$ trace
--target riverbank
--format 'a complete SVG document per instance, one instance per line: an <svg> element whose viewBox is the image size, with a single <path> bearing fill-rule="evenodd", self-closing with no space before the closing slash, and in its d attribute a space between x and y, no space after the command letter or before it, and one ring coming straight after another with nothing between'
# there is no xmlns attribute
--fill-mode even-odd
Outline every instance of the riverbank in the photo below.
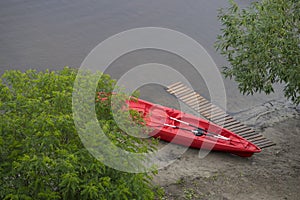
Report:
<svg viewBox="0 0 300 200"><path fill-rule="evenodd" d="M165 199L237 199L241 200L258 199L298 199L298 193L300 189L300 122L300 117L299 110L287 103L277 101L267 103L255 108L255 111L240 112L236 117L251 126L276 143L276 146L264 149L261 153L255 155L249 158L242 158L225 153L219 152L211 152L205 158L201 159L198 156L199 151L195 149L190 149L172 164L159 171L158 175L154 178L154 183L163 187L166 194Z"/></svg>

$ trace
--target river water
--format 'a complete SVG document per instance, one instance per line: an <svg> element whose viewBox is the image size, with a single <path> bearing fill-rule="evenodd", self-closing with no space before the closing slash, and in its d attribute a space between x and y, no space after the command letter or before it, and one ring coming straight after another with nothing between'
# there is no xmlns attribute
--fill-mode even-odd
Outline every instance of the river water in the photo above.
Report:
<svg viewBox="0 0 300 200"><path fill-rule="evenodd" d="M84 1L76 0L71 1L63 0L42 1L38 0L11 0L9 1L0 1L0 74L9 69L16 69L25 70L31 68L42 70L47 68L55 70L60 69L64 66L79 67L83 60L94 47L102 41L113 35L126 30L139 27L162 27L179 31L191 37L200 43L208 52L219 67L227 63L215 50L213 46L221 27L217 19L218 9L228 6L227 0L162 0L158 1L134 0L88 0ZM193 68L184 60L170 53L148 50L130 53L118 59L108 68L107 72L117 79L130 68L143 63L156 62L170 66L184 74L199 91L209 98L209 94L202 79L194 76ZM269 96L262 94L251 96L244 96L240 94L233 80L224 80L227 97L227 110L233 114L238 113L262 104L270 100L282 100L282 95L281 91ZM160 96L163 92L158 86L144 86L142 93L148 99L154 96ZM243 6L249 3L249 1L240 0L239 3Z"/></svg>

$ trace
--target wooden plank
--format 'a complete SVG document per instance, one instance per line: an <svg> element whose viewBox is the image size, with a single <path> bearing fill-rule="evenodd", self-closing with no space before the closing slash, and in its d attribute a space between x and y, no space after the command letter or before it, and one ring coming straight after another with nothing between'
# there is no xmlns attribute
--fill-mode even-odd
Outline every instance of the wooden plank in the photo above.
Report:
<svg viewBox="0 0 300 200"><path fill-rule="evenodd" d="M199 101L197 101L191 104L188 105L194 109L194 110L197 110L198 109L199 105ZM196 109L196 108L197 108L197 109Z"/></svg>
<svg viewBox="0 0 300 200"><path fill-rule="evenodd" d="M190 105L195 104L196 101L198 104L199 100L196 98L192 98L194 99L190 99L187 104L185 101L186 104Z"/></svg>
<svg viewBox="0 0 300 200"><path fill-rule="evenodd" d="M182 83L180 83L174 86L168 88L172 90L179 88L180 87L187 87Z"/></svg>
<svg viewBox="0 0 300 200"><path fill-rule="evenodd" d="M191 101L197 99L195 100L200 101L198 96L192 96L184 100L183 99L181 100L187 104Z"/></svg>
<svg viewBox="0 0 300 200"><path fill-rule="evenodd" d="M255 130L251 129L250 130L246 130L246 131L240 133L240 135L241 135L253 132Z"/></svg>
<svg viewBox="0 0 300 200"><path fill-rule="evenodd" d="M265 140L269 140L267 139L261 135L262 137L260 138L256 138L251 140L251 142L253 142L255 144L259 142L260 141Z"/></svg>
<svg viewBox="0 0 300 200"><path fill-rule="evenodd" d="M211 110L213 106L211 103L209 106L205 107L202 109L202 113L204 113L208 110Z"/></svg>
<svg viewBox="0 0 300 200"><path fill-rule="evenodd" d="M243 124L239 123L228 127L225 127L230 130L240 127L245 126Z"/></svg>
<svg viewBox="0 0 300 200"><path fill-rule="evenodd" d="M197 99L197 94L193 93L192 93L185 95L186 96L179 98L183 101L184 101L192 98Z"/></svg>
<svg viewBox="0 0 300 200"><path fill-rule="evenodd" d="M204 102L199 102L198 106L199 106L200 109L210 105L212 104L210 102L206 102L202 101Z"/></svg>
<svg viewBox="0 0 300 200"><path fill-rule="evenodd" d="M225 119L221 118L213 121L215 121L215 123L219 124L217 123L222 123L226 124L227 123L236 122L236 120L230 116L230 117Z"/></svg>
<svg viewBox="0 0 300 200"><path fill-rule="evenodd" d="M226 128L236 124L238 124L242 123L234 119L231 119L231 121L224 122L223 127Z"/></svg>
<svg viewBox="0 0 300 200"><path fill-rule="evenodd" d="M188 104L191 106L196 106L194 109L199 112L199 108L200 110L201 108L209 105L209 102L201 102L199 101L193 104Z"/></svg>
<svg viewBox="0 0 300 200"><path fill-rule="evenodd" d="M206 103L199 105L198 106L195 110L201 114L202 116L201 112L202 114L201 110L206 107L211 105L209 104L211 103L204 104Z"/></svg>
<svg viewBox="0 0 300 200"><path fill-rule="evenodd" d="M210 118L216 120L214 119L219 119L220 122L224 120L220 120L223 119L225 116L225 119L228 115L224 112L222 111L224 110L217 110L215 111L211 114L210 112L209 115Z"/></svg>
<svg viewBox="0 0 300 200"><path fill-rule="evenodd" d="M254 139L264 137L262 135L258 134L254 134L254 135L246 137L243 137L250 141L252 141Z"/></svg>
<svg viewBox="0 0 300 200"><path fill-rule="evenodd" d="M258 133L253 130L251 130L251 132L238 134L242 137L249 137L249 136L257 134L260 135L259 133Z"/></svg>
<svg viewBox="0 0 300 200"><path fill-rule="evenodd" d="M256 146L257 145L268 143L270 142L267 138L263 138L263 139L253 142Z"/></svg>
<svg viewBox="0 0 300 200"><path fill-rule="evenodd" d="M226 118L227 116L227 114L222 112L218 112L216 113L207 115L207 118L211 120L213 122L217 124L214 120L216 118L220 119L218 118L224 118L222 117Z"/></svg>
<svg viewBox="0 0 300 200"><path fill-rule="evenodd" d="M187 103L192 100L197 99L195 100L199 100L198 95L194 94L196 95L187 95L184 99L182 98L179 99L181 100L186 103Z"/></svg>
<svg viewBox="0 0 300 200"><path fill-rule="evenodd" d="M202 106L201 109L201 113L204 113L206 110L211 108L212 106L212 104L207 105L209 106Z"/></svg>
<svg viewBox="0 0 300 200"><path fill-rule="evenodd" d="M242 137L250 141L251 139L251 137L258 136L259 136L261 135L255 132L251 133L246 134L248 135L243 136L239 135Z"/></svg>
<svg viewBox="0 0 300 200"><path fill-rule="evenodd" d="M269 143L264 144L259 147L262 149L267 148L272 146L276 145L276 144L270 141L269 142Z"/></svg>
<svg viewBox="0 0 300 200"><path fill-rule="evenodd" d="M212 106L207 107L207 109L203 111L203 114L211 113L212 112L217 109L219 109L217 107L212 104L210 105Z"/></svg>
<svg viewBox="0 0 300 200"><path fill-rule="evenodd" d="M269 143L269 140L266 140L266 141L255 144L259 147Z"/></svg>
<svg viewBox="0 0 300 200"><path fill-rule="evenodd" d="M204 105L209 104L211 103L205 100L203 100L198 97L197 99L199 103L199 105ZM188 105L188 102L187 103Z"/></svg>
<svg viewBox="0 0 300 200"><path fill-rule="evenodd" d="M188 104L190 107L194 107L195 106L199 107L200 102L198 100L196 101L192 101Z"/></svg>
<svg viewBox="0 0 300 200"><path fill-rule="evenodd" d="M212 112L206 112L201 114L204 116L206 116L206 118L210 119L211 114L212 115L215 115L217 113L223 114L217 111L219 110L213 111L212 109ZM216 124L218 123L213 122ZM221 127L221 124L217 124L220 125Z"/></svg>
<svg viewBox="0 0 300 200"><path fill-rule="evenodd" d="M223 111L221 110L217 107L216 107L212 108L212 109L207 111L202 114L207 115L208 115L216 113L220 113L218 112Z"/></svg>
<svg viewBox="0 0 300 200"><path fill-rule="evenodd" d="M211 104L211 102L204 98L200 95L199 94L199 99L205 101L210 102Z"/></svg>
<svg viewBox="0 0 300 200"><path fill-rule="evenodd" d="M240 133L244 131L250 130L248 129L250 128L246 127L243 123L242 126L233 128L231 129L230 130L237 133L237 132Z"/></svg>
<svg viewBox="0 0 300 200"><path fill-rule="evenodd" d="M215 121L220 120L224 118L226 118L223 120L231 119L233 118L226 113L224 112L221 113L217 113L210 116L210 119L215 122Z"/></svg>
<svg viewBox="0 0 300 200"><path fill-rule="evenodd" d="M250 128L245 126L245 125L242 124L242 127L239 127L231 129L233 132L240 133L248 130L252 130Z"/></svg>
<svg viewBox="0 0 300 200"><path fill-rule="evenodd" d="M183 83L179 81L177 82L176 82L166 87L168 88L168 89L173 87L179 84L181 84Z"/></svg>
<svg viewBox="0 0 300 200"><path fill-rule="evenodd" d="M179 85L170 89L173 93L175 93L185 88L187 88L183 85Z"/></svg>
<svg viewBox="0 0 300 200"><path fill-rule="evenodd" d="M207 103L212 104L210 102L204 99L198 98L199 102L202 104Z"/></svg>
<svg viewBox="0 0 300 200"><path fill-rule="evenodd" d="M183 89L179 91L176 93L176 97L177 96L180 98L186 94L190 94L190 91L185 89Z"/></svg>

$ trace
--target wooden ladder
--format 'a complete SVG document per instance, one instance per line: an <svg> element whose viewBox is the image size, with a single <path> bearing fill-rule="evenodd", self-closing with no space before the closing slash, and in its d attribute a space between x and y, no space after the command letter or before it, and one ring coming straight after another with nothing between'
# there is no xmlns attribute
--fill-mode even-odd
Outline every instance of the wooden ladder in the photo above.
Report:
<svg viewBox="0 0 300 200"><path fill-rule="evenodd" d="M179 99L201 115L210 121L223 127L237 134L251 142L256 145L261 149L273 146L276 144L266 138L261 134L256 132L252 129L243 124L239 121L235 119L224 111L224 110L213 104L196 92L182 83L183 82L178 82L171 85L167 86L166 91L171 94L176 96Z"/></svg>

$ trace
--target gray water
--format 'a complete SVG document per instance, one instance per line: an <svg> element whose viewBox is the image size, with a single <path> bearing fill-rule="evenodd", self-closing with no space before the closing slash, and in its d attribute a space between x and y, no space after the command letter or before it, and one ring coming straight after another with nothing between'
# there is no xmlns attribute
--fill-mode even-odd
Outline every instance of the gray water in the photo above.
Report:
<svg viewBox="0 0 300 200"><path fill-rule="evenodd" d="M9 1L0 1L0 74L9 69L16 69L25 70L31 68L41 70L48 68L53 70L61 69L65 66L78 67L90 51L100 42L113 35L132 28L152 26L173 29L181 32L191 37L200 43L208 52L219 67L227 63L215 50L213 46L221 27L217 19L218 9L228 6L227 0L163 0L157 1L135 0L110 0L106 1L100 0L73 1L61 0L42 1L38 0L11 0ZM150 62L155 62L169 65L183 73L199 91L209 98L205 84L201 78L196 78L193 69L187 62L169 53L146 50L131 53L117 60L110 67L106 72L110 74L117 79L127 70L139 64ZM278 100L283 98L281 92L268 96L261 94L253 96L241 96L233 80L224 80L227 96L227 108L230 113L237 113L249 109L270 100ZM163 94L162 90L156 86L146 86L143 95L149 98ZM244 6L250 1L239 0L239 3Z"/></svg>

